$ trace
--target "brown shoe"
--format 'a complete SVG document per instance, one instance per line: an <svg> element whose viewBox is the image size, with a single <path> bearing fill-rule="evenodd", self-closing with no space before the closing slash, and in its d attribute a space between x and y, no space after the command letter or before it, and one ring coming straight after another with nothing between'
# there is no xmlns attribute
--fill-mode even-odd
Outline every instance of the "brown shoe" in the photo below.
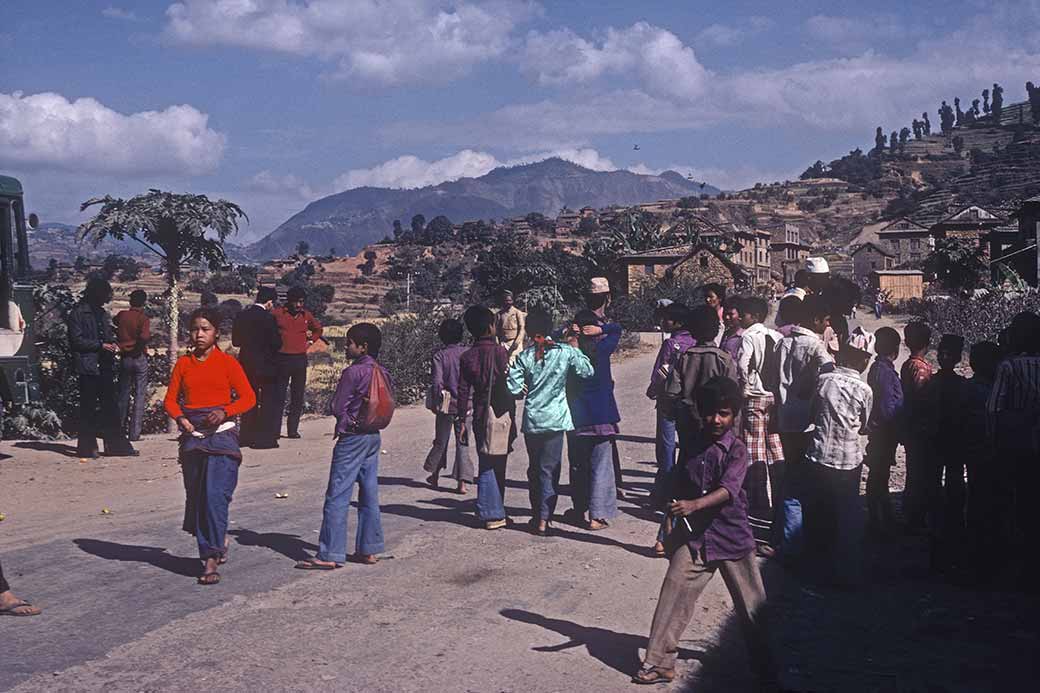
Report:
<svg viewBox="0 0 1040 693"><path fill-rule="evenodd" d="M356 554L353 558L355 562L360 563L366 565L374 565L378 563L379 559L378 555L370 554Z"/></svg>
<svg viewBox="0 0 1040 693"><path fill-rule="evenodd" d="M675 673L674 669L667 670L644 664L641 668L632 678L633 683L645 685L665 683L671 683L675 678Z"/></svg>

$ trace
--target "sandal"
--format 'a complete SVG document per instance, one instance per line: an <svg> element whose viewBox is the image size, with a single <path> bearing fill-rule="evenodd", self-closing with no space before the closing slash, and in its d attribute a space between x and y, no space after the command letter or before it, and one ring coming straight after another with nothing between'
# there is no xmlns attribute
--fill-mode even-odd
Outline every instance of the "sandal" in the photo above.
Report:
<svg viewBox="0 0 1040 693"><path fill-rule="evenodd" d="M610 526L606 519L597 519L593 518L595 519L590 519L586 526L589 531L597 531L605 529Z"/></svg>
<svg viewBox="0 0 1040 693"><path fill-rule="evenodd" d="M379 556L372 554L355 554L352 558L353 562L354 562L366 565L376 565L379 561Z"/></svg>
<svg viewBox="0 0 1040 693"><path fill-rule="evenodd" d="M220 573L215 571L211 573L205 573L196 580L199 585L215 585L219 583L221 579Z"/></svg>
<svg viewBox="0 0 1040 693"><path fill-rule="evenodd" d="M229 548L230 538L226 536L224 544L224 549L218 560L218 565L222 565L228 563L229 553Z"/></svg>
<svg viewBox="0 0 1040 693"><path fill-rule="evenodd" d="M656 542L652 550L654 556L661 558L666 557L666 550L662 542Z"/></svg>
<svg viewBox="0 0 1040 693"><path fill-rule="evenodd" d="M7 607L0 608L0 615L7 615L17 617L28 617L40 615L42 611L28 602L20 599L18 602Z"/></svg>
<svg viewBox="0 0 1040 693"><path fill-rule="evenodd" d="M426 482L431 488L435 490L439 490L439 476L435 474L431 474L430 476L426 478Z"/></svg>
<svg viewBox="0 0 1040 693"><path fill-rule="evenodd" d="M330 562L319 562L318 559L305 559L297 562L294 567L301 570L308 570L329 571L341 568L341 564Z"/></svg>
<svg viewBox="0 0 1040 693"><path fill-rule="evenodd" d="M675 678L675 670L661 670L656 667L644 664L636 674L631 679L633 683L646 685L664 683L671 683Z"/></svg>

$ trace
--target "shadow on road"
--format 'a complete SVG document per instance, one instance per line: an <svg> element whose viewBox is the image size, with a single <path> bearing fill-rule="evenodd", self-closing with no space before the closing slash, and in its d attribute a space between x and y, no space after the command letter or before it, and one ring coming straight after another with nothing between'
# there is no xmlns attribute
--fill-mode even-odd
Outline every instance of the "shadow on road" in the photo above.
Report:
<svg viewBox="0 0 1040 693"><path fill-rule="evenodd" d="M235 529L228 531L229 535L235 536L238 544L244 546L254 546L267 548L292 560L299 561L308 559L318 550L318 546L312 543L303 540L300 536L274 532L268 533L258 533L248 529Z"/></svg>
<svg viewBox="0 0 1040 693"><path fill-rule="evenodd" d="M15 443L13 447L18 448L46 452L52 452L68 457L74 458L78 457L75 445L50 442L30 441L32 442L21 442Z"/></svg>
<svg viewBox="0 0 1040 693"><path fill-rule="evenodd" d="M646 557L651 557L651 552L650 546L645 547L621 542L601 534L584 532L571 531L563 528L558 525L553 525L552 536L580 542L594 544L602 546L620 548L634 554Z"/></svg>
<svg viewBox="0 0 1040 693"><path fill-rule="evenodd" d="M652 437L620 434L614 436L616 441L622 442L626 442L648 444L656 444L656 439Z"/></svg>
<svg viewBox="0 0 1040 693"><path fill-rule="evenodd" d="M122 544L94 539L81 538L73 540L75 544L86 553L108 560L146 563L175 574L190 577L196 577L202 574L202 565L200 559L174 556L166 552L165 548Z"/></svg>
<svg viewBox="0 0 1040 693"><path fill-rule="evenodd" d="M515 609L505 609L499 612L504 617L524 623L532 624L557 633L568 639L565 643L531 648L537 652L552 653L579 647L585 647L590 655L604 664L627 676L634 674L640 666L639 648L645 647L647 639L645 635L636 635L615 632L603 628L584 626L562 619L555 619L527 611ZM679 648L679 659L700 659L705 653Z"/></svg>

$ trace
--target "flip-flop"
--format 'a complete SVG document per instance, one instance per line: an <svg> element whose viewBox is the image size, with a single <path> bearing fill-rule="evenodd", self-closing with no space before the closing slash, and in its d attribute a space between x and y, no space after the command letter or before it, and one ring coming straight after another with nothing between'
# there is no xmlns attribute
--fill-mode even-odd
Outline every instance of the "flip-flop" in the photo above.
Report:
<svg viewBox="0 0 1040 693"><path fill-rule="evenodd" d="M0 615L7 615L17 617L28 617L40 615L42 611L35 607L31 603L21 600L17 603L0 609ZM31 611L27 613L19 613L15 611L20 609L28 607Z"/></svg>
<svg viewBox="0 0 1040 693"><path fill-rule="evenodd" d="M229 548L230 540L227 536L224 543L224 551L220 556L218 560L218 564L222 565L227 563L229 558Z"/></svg>
<svg viewBox="0 0 1040 693"><path fill-rule="evenodd" d="M219 584L221 577L219 572L213 571L215 572L202 574L197 580L197 584L202 585L214 585Z"/></svg>
<svg viewBox="0 0 1040 693"><path fill-rule="evenodd" d="M334 563L328 565L316 562L312 559L308 559L306 560L298 561L294 567L301 570L306 570L329 571L341 568L342 566Z"/></svg>

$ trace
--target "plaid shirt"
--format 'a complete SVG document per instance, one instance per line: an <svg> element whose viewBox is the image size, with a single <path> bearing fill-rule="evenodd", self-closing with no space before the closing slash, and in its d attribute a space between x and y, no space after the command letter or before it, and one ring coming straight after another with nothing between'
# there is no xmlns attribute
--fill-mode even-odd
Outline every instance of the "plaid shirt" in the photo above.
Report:
<svg viewBox="0 0 1040 693"><path fill-rule="evenodd" d="M815 394L810 403L810 417L814 424L807 455L809 461L839 470L853 470L861 464L863 456L859 437L865 433L873 399L870 387L863 382L858 371L838 365L834 370L821 375Z"/></svg>

